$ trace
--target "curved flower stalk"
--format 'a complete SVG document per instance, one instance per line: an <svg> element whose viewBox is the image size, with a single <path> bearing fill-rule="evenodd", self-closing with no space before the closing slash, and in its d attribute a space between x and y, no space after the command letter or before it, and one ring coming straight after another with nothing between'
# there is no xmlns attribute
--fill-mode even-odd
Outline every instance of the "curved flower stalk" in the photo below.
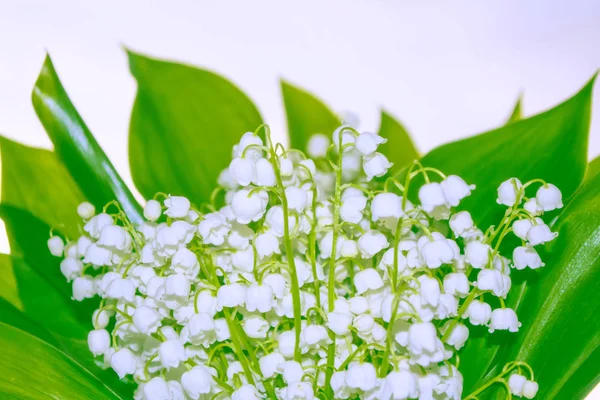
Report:
<svg viewBox="0 0 600 400"><path fill-rule="evenodd" d="M113 369L119 377L137 382L137 399L301 399L324 398L405 399L462 398L462 376L458 370L460 350L468 339L471 326L484 325L490 331L519 331L518 315L503 303L511 286L511 272L545 265L534 248L557 237L541 218L544 212L562 207L561 193L554 185L538 180L523 183L514 177L499 185L497 202L508 208L501 222L484 232L477 227L468 211L454 210L476 188L460 178L414 162L401 180L387 173L392 164L377 149L386 139L342 125L329 137L317 134L308 142L308 154L272 142L268 126L244 134L233 150L233 160L222 174L209 204L192 205L187 198L159 193L144 206L144 222L134 227L117 203L110 203L99 213L87 202L77 208L83 224L81 237L65 242L52 234L47 244L53 256L64 257L60 270L72 284L75 301L98 296L103 300L91 319L94 328L87 337L90 350L100 364ZM468 396L473 400L495 382L504 385L510 394L532 398L538 390L531 369L522 362L509 363L501 374ZM509 234L522 240L506 259L503 244ZM409 189L418 191L418 202L409 201ZM257 133L266 130L266 143Z"/></svg>

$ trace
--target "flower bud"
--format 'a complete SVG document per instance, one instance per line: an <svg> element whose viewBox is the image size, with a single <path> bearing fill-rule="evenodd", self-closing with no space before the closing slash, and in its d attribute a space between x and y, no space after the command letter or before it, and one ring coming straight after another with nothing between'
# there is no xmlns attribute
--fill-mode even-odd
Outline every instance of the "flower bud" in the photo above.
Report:
<svg viewBox="0 0 600 400"><path fill-rule="evenodd" d="M47 244L50 252L53 256L58 257L62 257L65 246L63 240L58 236L51 236L53 237L49 238Z"/></svg>
<svg viewBox="0 0 600 400"><path fill-rule="evenodd" d="M93 217L95 213L95 208L91 203L87 202L83 202L78 205L77 210L78 215L84 220L87 220Z"/></svg>
<svg viewBox="0 0 600 400"><path fill-rule="evenodd" d="M159 202L153 199L150 199L146 204L144 208L143 214L145 218L149 221L155 221L159 219L162 213L162 208Z"/></svg>
<svg viewBox="0 0 600 400"><path fill-rule="evenodd" d="M104 355L110 347L110 334L104 329L97 329L89 332L88 337L88 346L90 350L94 356Z"/></svg>

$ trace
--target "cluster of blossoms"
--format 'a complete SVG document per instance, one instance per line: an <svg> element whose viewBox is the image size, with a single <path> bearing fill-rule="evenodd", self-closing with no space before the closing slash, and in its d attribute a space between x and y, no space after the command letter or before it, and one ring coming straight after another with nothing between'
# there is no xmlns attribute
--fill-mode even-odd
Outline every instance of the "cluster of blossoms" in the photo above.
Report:
<svg viewBox="0 0 600 400"><path fill-rule="evenodd" d="M137 382L136 399L356 399L461 399L463 378L457 368L459 350L465 345L472 325L516 332L520 325L515 311L503 304L511 285L510 271L544 266L534 246L550 241L556 236L539 216L562 206L560 190L538 179L524 184L514 177L499 186L497 202L508 207L499 225L484 232L476 227L468 211L452 211L475 188L456 175L449 176L416 162L400 176L388 173L391 163L376 149L386 139L342 125L329 137L315 134L308 143L308 154L271 143L268 127L265 141L255 132L245 133L233 150L233 161L222 173L210 203L195 207L184 197L159 194L144 207L145 222L133 227L117 203L110 203L98 215L91 204L83 202L77 210L83 221L83 236L65 244L59 236L51 236L48 245L54 256L64 256L60 269L72 284L75 301L98 296L101 301L91 320L93 328L88 337L89 349L101 365L112 368L120 378ZM512 362L494 379L515 395L533 398L538 390L531 369L524 363ZM511 231L521 241L509 260L500 254L500 246ZM526 198L526 188L540 185L534 197ZM410 187L419 202L408 201Z"/></svg>

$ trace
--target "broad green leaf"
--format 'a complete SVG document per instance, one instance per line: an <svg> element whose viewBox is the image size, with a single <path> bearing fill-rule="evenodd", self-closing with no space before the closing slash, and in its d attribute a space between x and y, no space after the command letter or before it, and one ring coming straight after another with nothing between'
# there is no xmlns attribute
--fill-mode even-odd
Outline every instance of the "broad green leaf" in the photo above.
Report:
<svg viewBox="0 0 600 400"><path fill-rule="evenodd" d="M27 210L52 226L58 227L69 236L74 237L78 234L78 225L80 221L76 210L78 205L85 199L79 188L66 169L53 152L46 150L23 145L0 136L0 145L2 165L2 195L1 202Z"/></svg>
<svg viewBox="0 0 600 400"><path fill-rule="evenodd" d="M136 186L145 198L151 198L158 192L187 196L194 203L198 205L207 201L216 184L219 173L230 163L232 147L245 132L255 130L262 122L259 112L251 101L240 89L224 78L209 71L171 62L156 60L128 51L130 69L139 86L132 113L130 127L129 152L132 176Z"/></svg>
<svg viewBox="0 0 600 400"><path fill-rule="evenodd" d="M557 400L585 399L588 394L600 383L600 374L598 370L598 365L600 365L600 348L597 348L587 360L577 369L560 390L556 396ZM591 396L589 400L594 400Z"/></svg>
<svg viewBox="0 0 600 400"><path fill-rule="evenodd" d="M488 132L462 140L440 146L423 157L422 163L439 169L447 174L456 174L477 186L473 194L462 202L462 206L470 211L479 227L484 229L497 222L504 212L504 208L496 204L497 188L501 182L514 176L524 182L536 178L541 178L558 186L566 199L573 194L582 181L587 166L587 150L591 108L591 98L594 80L593 78L576 95L550 110L540 114Z"/></svg>
<svg viewBox="0 0 600 400"><path fill-rule="evenodd" d="M470 211L477 225L484 230L489 226L499 222L506 208L496 204L497 188L501 182L511 177L518 177L523 182L536 178L541 178L556 185L561 189L564 199L568 199L581 184L587 164L587 149L593 79L574 96L551 110L480 135L445 145L433 150L422 159L423 164L437 168L448 174L455 174L478 186L474 193L462 202L461 207ZM476 329L461 354L461 367L465 380L465 393L470 393L487 369L504 338L500 335L476 335ZM523 292L523 284L517 278L513 285L507 304L513 306L517 305Z"/></svg>
<svg viewBox="0 0 600 400"><path fill-rule="evenodd" d="M32 102L38 116L55 147L55 152L66 168L80 187L86 198L99 209L112 200L118 200L128 216L134 223L142 222L141 208L126 185L122 180L73 105L59 79L49 56L47 56L32 93Z"/></svg>
<svg viewBox="0 0 600 400"><path fill-rule="evenodd" d="M0 297L0 322L4 323L19 329L32 335L52 345L57 346L58 342L49 331L36 322L27 317L23 312L10 303L5 299Z"/></svg>
<svg viewBox="0 0 600 400"><path fill-rule="evenodd" d="M112 369L103 369L96 365L93 356L89 350L86 340L67 338L60 335L55 332L51 332L4 300L0 297L0 321L30 334L60 350L72 358L96 377L107 386L117 393L121 398L128 399L133 397L134 385L118 379L118 377Z"/></svg>
<svg viewBox="0 0 600 400"><path fill-rule="evenodd" d="M394 163L393 169L398 170L419 158L419 154L411 139L409 134L402 124L386 111L382 110L381 115L381 122L379 130L379 135L387 139L387 142L379 146L379 151L386 155L390 161Z"/></svg>
<svg viewBox="0 0 600 400"><path fill-rule="evenodd" d="M31 269L60 295L69 301L72 295L72 288L60 271L60 259L52 256L49 252L46 244L48 237L49 228L46 224L29 213L25 211L9 205L0 205L0 218L4 221L13 256L20 256ZM78 320L87 323L99 301L92 299L81 302L74 302L70 303L76 310ZM20 294L22 300L24 295L22 291L27 288L35 291L35 286L31 287L22 285L15 271Z"/></svg>
<svg viewBox="0 0 600 400"><path fill-rule="evenodd" d="M547 246L541 257L547 263L544 268L534 271L517 312L522 325L518 333L502 346L493 362L496 370L511 360L521 360L530 364L540 385L539 398L555 399L563 386L568 383L571 377L600 347L600 297L596 295L600 290L600 197L600 175L585 184L561 214L555 227L560 236ZM589 381L580 383L586 386L600 375L600 364L588 365L589 372L579 379ZM573 395L565 392L565 399L574 399ZM494 370L487 375L495 374Z"/></svg>
<svg viewBox="0 0 600 400"><path fill-rule="evenodd" d="M0 254L0 296L17 309L23 310L23 304L19 296L19 290L13 267L11 256L6 254Z"/></svg>
<svg viewBox="0 0 600 400"><path fill-rule="evenodd" d="M341 122L340 118L334 113L319 99L310 93L282 80L281 87L284 105L287 117L287 123L290 142L291 147L303 151L307 151L307 144L310 137L315 134L320 133L330 137L334 130L340 126Z"/></svg>
<svg viewBox="0 0 600 400"><path fill-rule="evenodd" d="M69 357L52 346L29 334L4 323L0 323L0 348L2 348L2 357L0 357L0 392L3 398L34 399L47 399L51 398L68 400L73 399L120 399L117 395L89 372Z"/></svg>
<svg viewBox="0 0 600 400"><path fill-rule="evenodd" d="M585 179L588 180L592 179L599 174L600 174L600 157L597 157L588 164L588 168L586 174Z"/></svg>
<svg viewBox="0 0 600 400"><path fill-rule="evenodd" d="M506 125L508 125L519 120L523 119L522 108L522 103L523 97L521 93L518 98L516 103L509 117L506 122Z"/></svg>
<svg viewBox="0 0 600 400"><path fill-rule="evenodd" d="M87 315L85 310L80 310L77 302L61 293L37 271L32 268L19 258L13 257L12 264L18 285L20 297L23 304L23 310L30 318L51 331L67 337L86 338L91 325L92 314Z"/></svg>

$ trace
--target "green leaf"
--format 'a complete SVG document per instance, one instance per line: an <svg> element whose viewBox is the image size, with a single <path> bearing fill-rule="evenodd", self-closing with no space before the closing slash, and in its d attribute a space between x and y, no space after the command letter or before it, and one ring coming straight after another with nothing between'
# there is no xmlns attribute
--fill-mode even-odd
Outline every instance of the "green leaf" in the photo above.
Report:
<svg viewBox="0 0 600 400"><path fill-rule="evenodd" d="M138 89L131 117L129 151L132 176L136 186L145 198L151 198L158 192L187 196L196 206L207 201L216 184L219 173L229 164L233 145L238 142L244 132L255 130L262 122L259 112L249 98L232 83L220 76L208 71L180 64L148 58L128 51L131 72L137 81Z"/></svg>
<svg viewBox="0 0 600 400"><path fill-rule="evenodd" d="M586 181L592 179L599 174L600 174L600 157L597 157L588 164L588 168L585 177Z"/></svg>
<svg viewBox="0 0 600 400"><path fill-rule="evenodd" d="M523 95L521 94L520 94L514 107L509 117L506 122L506 125L508 125L519 120L523 119L522 106Z"/></svg>
<svg viewBox="0 0 600 400"><path fill-rule="evenodd" d="M310 93L282 80L281 87L287 119L288 130L291 147L303 151L307 151L307 144L310 137L315 134L320 133L330 137L334 130L340 126L341 122L340 118L335 114L319 99Z"/></svg>
<svg viewBox="0 0 600 400"><path fill-rule="evenodd" d="M99 302L95 299L89 299L82 302L75 302L70 300L72 293L72 288L60 271L60 259L52 256L49 252L46 244L48 237L49 227L44 223L26 211L7 205L0 205L0 216L6 225L8 238L13 256L20 256L31 269L48 285L63 298L67 300L76 310L77 319L81 322L88 323L94 310ZM29 287L27 274L22 273L26 282L22 283L16 270L15 275L19 289L19 294L22 300L24 295L23 290L36 290L35 285Z"/></svg>
<svg viewBox="0 0 600 400"><path fill-rule="evenodd" d="M10 303L5 298L0 298L0 322L10 325L34 336L52 345L57 346L58 342L49 331L36 322L27 317L23 312Z"/></svg>
<svg viewBox="0 0 600 400"><path fill-rule="evenodd" d="M390 161L394 163L393 169L398 170L419 158L419 154L411 139L409 134L402 124L386 111L382 110L381 115L381 122L379 130L379 135L387 139L387 142L380 145L379 151L386 155Z"/></svg>
<svg viewBox="0 0 600 400"><path fill-rule="evenodd" d="M52 346L29 334L4 323L0 323L0 347L3 353L0 359L0 392L4 398L33 399L93 399L97 400L106 399L119 399L120 397L72 359Z"/></svg>
<svg viewBox="0 0 600 400"><path fill-rule="evenodd" d="M61 293L38 272L34 270L21 259L13 257L12 262L21 300L23 304L23 311L32 319L51 331L67 337L86 338L88 330L92 328L91 320L93 315L87 313L86 309L81 310L77 302Z"/></svg>
<svg viewBox="0 0 600 400"><path fill-rule="evenodd" d="M568 199L576 190L582 181L587 163L587 148L591 106L591 98L594 78L583 89L574 96L551 110L480 135L439 147L428 154L422 160L423 164L437 168L448 174L456 174L478 187L473 194L462 202L461 207L470 211L476 224L483 230L501 220L505 208L496 204L497 188L501 182L511 177L517 177L524 182L538 177L552 183L561 189L564 199ZM475 329L461 354L461 368L465 381L465 393L470 393L486 372L501 344L507 339L502 335L479 335ZM508 307L518 305L523 291L523 283L514 281L507 303Z"/></svg>
<svg viewBox="0 0 600 400"><path fill-rule="evenodd" d="M2 203L11 205L25 209L52 226L59 227L68 235L72 237L78 236L78 226L81 221L77 214L77 206L85 199L79 188L60 161L53 152L46 150L23 145L0 136L0 145L2 165Z"/></svg>
<svg viewBox="0 0 600 400"><path fill-rule="evenodd" d="M560 236L549 244L541 255L546 264L544 268L534 271L517 312L522 325L518 333L502 346L493 362L495 368L501 368L507 362L514 360L526 361L533 369L540 386L539 398L554 399L570 378L600 346L600 296L594 295L600 291L600 198L600 175L585 184L561 214L555 227ZM587 379L594 379L600 375L600 363L589 367ZM571 395L565 398L576 398Z"/></svg>
<svg viewBox="0 0 600 400"><path fill-rule="evenodd" d="M86 198L99 209L112 200L118 200L131 221L135 223L142 223L141 208L87 127L70 100L59 79L49 56L47 56L32 93L32 102L38 116L55 147L56 153L74 179L80 186Z"/></svg>
<svg viewBox="0 0 600 400"><path fill-rule="evenodd" d="M585 399L588 394L600 383L600 374L598 370L598 365L600 365L600 348L597 348L592 354L573 374L557 394L555 398L557 400Z"/></svg>
<svg viewBox="0 0 600 400"><path fill-rule="evenodd" d="M67 338L60 335L54 332L51 332L4 300L0 297L0 321L30 334L60 350L72 358L96 377L107 386L120 395L121 398L127 399L133 397L134 385L118 379L118 377L112 369L103 369L96 365L93 356L89 350L86 340Z"/></svg>
<svg viewBox="0 0 600 400"><path fill-rule="evenodd" d="M3 298L14 307L19 310L23 310L23 304L21 301L19 294L19 290L12 263L12 259L10 255L4 254L0 254L0 296Z"/></svg>
<svg viewBox="0 0 600 400"><path fill-rule="evenodd" d="M485 133L441 146L433 150L422 159L423 164L437 168L447 174L457 174L464 178L466 182L476 184L477 188L472 195L462 202L462 207L470 211L479 227L484 229L499 221L505 210L495 202L498 184L511 177L516 177L524 181L536 178L541 178L558 186L566 199L573 194L582 181L587 166L587 150L591 108L591 98L594 80L593 78L576 95L552 109L543 113Z"/></svg>

